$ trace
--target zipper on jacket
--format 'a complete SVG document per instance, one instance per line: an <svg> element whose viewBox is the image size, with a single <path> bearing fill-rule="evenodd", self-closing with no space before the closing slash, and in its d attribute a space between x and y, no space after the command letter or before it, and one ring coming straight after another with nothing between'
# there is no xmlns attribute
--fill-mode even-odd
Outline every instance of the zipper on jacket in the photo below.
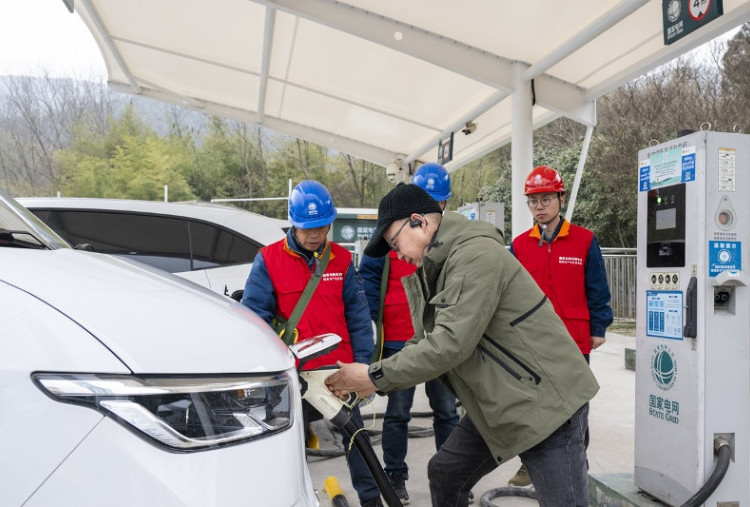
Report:
<svg viewBox="0 0 750 507"><path fill-rule="evenodd" d="M485 347L482 345L478 345L477 348L497 363L517 380L521 381L522 376L514 370L507 364L498 357L491 352Z"/></svg>
<svg viewBox="0 0 750 507"><path fill-rule="evenodd" d="M546 294L540 302L535 305L535 306L525 313L519 317L515 319L509 323L512 328L527 318L540 308L544 304L547 299Z"/></svg>
<svg viewBox="0 0 750 507"><path fill-rule="evenodd" d="M541 377L533 370L507 349L485 334L482 336L490 343L499 349L503 354L509 358L530 375L531 375L534 381L537 386L541 381Z"/></svg>

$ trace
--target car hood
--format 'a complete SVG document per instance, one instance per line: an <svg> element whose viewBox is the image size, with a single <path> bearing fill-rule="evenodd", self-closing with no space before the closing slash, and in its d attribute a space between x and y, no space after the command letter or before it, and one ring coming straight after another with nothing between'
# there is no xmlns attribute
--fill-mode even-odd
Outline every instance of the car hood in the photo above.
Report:
<svg viewBox="0 0 750 507"><path fill-rule="evenodd" d="M60 311L89 332L135 373L181 374L251 373L287 370L295 364L290 352L264 321L242 305L166 273L157 273L110 256L67 249L53 251L5 248L0 251L0 279L29 293Z"/></svg>

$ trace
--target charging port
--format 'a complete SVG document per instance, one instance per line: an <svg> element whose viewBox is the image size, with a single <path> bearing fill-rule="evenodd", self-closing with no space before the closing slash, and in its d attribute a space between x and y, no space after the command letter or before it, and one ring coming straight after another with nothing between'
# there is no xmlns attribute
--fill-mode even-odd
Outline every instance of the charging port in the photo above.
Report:
<svg viewBox="0 0 750 507"><path fill-rule="evenodd" d="M720 286L718 287L714 287L714 310L723 310L732 312L732 299L734 287Z"/></svg>

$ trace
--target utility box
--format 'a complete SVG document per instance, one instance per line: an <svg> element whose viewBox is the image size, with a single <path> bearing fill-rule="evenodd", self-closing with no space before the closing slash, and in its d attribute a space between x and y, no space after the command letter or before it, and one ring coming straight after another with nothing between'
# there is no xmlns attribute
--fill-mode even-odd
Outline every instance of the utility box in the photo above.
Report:
<svg viewBox="0 0 750 507"><path fill-rule="evenodd" d="M479 220L487 222L493 225L500 230L504 232L504 204L497 202L487 202L477 201L479 202L469 203L457 208L457 212L465 216L470 220Z"/></svg>
<svg viewBox="0 0 750 507"><path fill-rule="evenodd" d="M353 261L355 266L358 266L361 255L361 244L363 240L369 240L376 227L378 210L374 208L337 208L337 217L333 223L329 235L330 240L337 243L346 248L353 253Z"/></svg>
<svg viewBox="0 0 750 507"><path fill-rule="evenodd" d="M670 505L682 505L702 488L718 465L713 446L719 437L731 443L731 461L723 479L704 505L750 505L749 467L750 391L750 277L748 273L748 253L750 238L750 135L701 131L639 151L638 229L635 426L635 483L638 488Z"/></svg>

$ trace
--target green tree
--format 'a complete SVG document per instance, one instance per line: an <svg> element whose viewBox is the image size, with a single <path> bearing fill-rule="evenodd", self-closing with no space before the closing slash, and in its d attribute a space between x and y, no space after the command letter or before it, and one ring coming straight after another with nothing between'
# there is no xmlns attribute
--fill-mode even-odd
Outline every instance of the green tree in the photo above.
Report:
<svg viewBox="0 0 750 507"><path fill-rule="evenodd" d="M372 163L346 154L340 153L333 161L332 168L326 179L326 185L333 195L336 205L342 207L372 207L376 208L379 201L393 186L386 179L384 168Z"/></svg>
<svg viewBox="0 0 750 507"><path fill-rule="evenodd" d="M750 133L750 23L745 23L740 30L727 44L727 48L722 59L722 75L721 88L723 92L724 106L724 117L732 120L733 125L729 125L730 130L736 125L746 133Z"/></svg>
<svg viewBox="0 0 750 507"><path fill-rule="evenodd" d="M104 135L78 128L74 136L73 147L68 150L59 150L56 154L56 159L63 172L62 192L69 196L140 199L149 200L160 200L164 194L164 185L168 186L170 200L186 200L195 198L185 177L190 167L189 155L181 143L169 138L160 138L137 117L130 105L119 120L111 120L109 129Z"/></svg>

